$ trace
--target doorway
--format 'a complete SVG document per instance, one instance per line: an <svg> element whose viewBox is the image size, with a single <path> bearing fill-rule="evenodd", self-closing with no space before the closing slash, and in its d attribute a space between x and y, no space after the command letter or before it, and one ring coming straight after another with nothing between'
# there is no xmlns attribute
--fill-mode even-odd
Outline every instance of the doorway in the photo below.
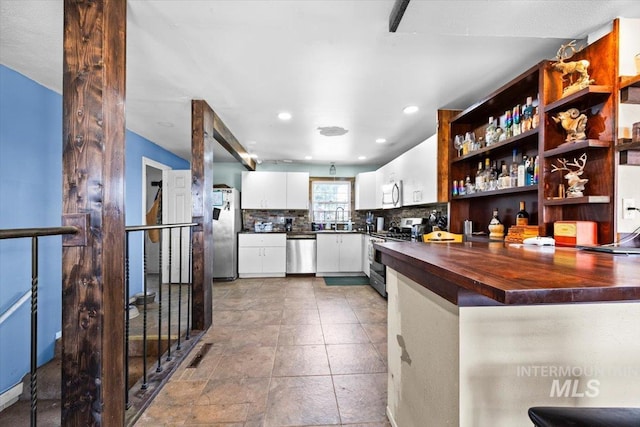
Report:
<svg viewBox="0 0 640 427"><path fill-rule="evenodd" d="M159 190L161 190L163 175L163 171L172 170L169 166L163 164L144 157L143 156L142 173L142 188L142 224L146 224L146 214L152 207ZM159 255L159 242L152 242L145 231L144 255L146 259L147 274L160 274ZM165 223L164 213L162 217L162 222Z"/></svg>

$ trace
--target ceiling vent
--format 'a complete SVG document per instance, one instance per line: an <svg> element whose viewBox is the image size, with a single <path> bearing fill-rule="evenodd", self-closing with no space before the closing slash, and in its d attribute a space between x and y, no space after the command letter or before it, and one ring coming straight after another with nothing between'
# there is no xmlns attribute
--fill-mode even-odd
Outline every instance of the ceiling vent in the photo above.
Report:
<svg viewBox="0 0 640 427"><path fill-rule="evenodd" d="M320 134L324 136L330 137L335 136L341 136L349 132L348 131L348 130L338 126L329 126L325 127L319 127L317 128Z"/></svg>

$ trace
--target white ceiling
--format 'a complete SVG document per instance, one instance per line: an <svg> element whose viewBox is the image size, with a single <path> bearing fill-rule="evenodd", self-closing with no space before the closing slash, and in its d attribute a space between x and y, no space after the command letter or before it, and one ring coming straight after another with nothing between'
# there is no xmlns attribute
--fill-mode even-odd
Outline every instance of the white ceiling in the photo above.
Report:
<svg viewBox="0 0 640 427"><path fill-rule="evenodd" d="M190 159L190 100L205 99L244 146L264 161L292 160L297 163L383 164L435 133L437 108L465 108L541 60L552 58L563 41L582 38L618 17L640 18L640 1L558 1L542 0L500 1L492 0L450 1L411 0L396 34L388 32L388 20L395 0L301 0L295 1L249 0L128 0L126 127L185 158ZM0 62L61 94L62 87L62 47L63 1L0 0ZM317 127L336 126L349 130L342 136L321 136ZM402 113L403 107L413 104L421 107L419 112L410 116ZM289 111L294 117L285 123L275 117L282 111ZM228 161L230 157L216 151L216 161ZM375 144L376 138L387 138L387 144Z"/></svg>

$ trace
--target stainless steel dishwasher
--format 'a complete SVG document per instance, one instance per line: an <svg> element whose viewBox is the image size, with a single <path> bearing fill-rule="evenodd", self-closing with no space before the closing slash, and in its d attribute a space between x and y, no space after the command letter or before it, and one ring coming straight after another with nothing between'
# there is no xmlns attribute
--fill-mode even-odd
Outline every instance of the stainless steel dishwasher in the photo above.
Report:
<svg viewBox="0 0 640 427"><path fill-rule="evenodd" d="M315 234L287 234L286 262L286 274L305 274L316 273L316 238Z"/></svg>

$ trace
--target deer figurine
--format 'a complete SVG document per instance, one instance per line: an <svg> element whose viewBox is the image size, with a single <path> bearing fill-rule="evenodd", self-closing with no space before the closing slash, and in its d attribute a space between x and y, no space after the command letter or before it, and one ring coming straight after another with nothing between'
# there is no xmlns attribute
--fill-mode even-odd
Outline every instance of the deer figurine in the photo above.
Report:
<svg viewBox="0 0 640 427"><path fill-rule="evenodd" d="M590 64L588 60L581 60L569 62L564 61L572 57L575 53L579 52L582 48L576 48L576 39L566 44L561 45L556 55L556 59L557 61L552 64L552 68L562 73L563 82L567 80L571 83L571 79L565 79L565 76L570 76L574 74L578 74L578 78L563 89L563 97L583 89L595 82L590 78L587 71Z"/></svg>
<svg viewBox="0 0 640 427"><path fill-rule="evenodd" d="M567 181L568 187L566 192L567 198L578 197L582 197L585 189L585 184L590 180L580 177L582 176L587 159L587 155L585 152L577 161L574 157L573 162L569 162L565 159L557 159L561 166L553 165L551 172L560 171L567 171L569 172L563 176ZM569 167L575 167L575 170Z"/></svg>

